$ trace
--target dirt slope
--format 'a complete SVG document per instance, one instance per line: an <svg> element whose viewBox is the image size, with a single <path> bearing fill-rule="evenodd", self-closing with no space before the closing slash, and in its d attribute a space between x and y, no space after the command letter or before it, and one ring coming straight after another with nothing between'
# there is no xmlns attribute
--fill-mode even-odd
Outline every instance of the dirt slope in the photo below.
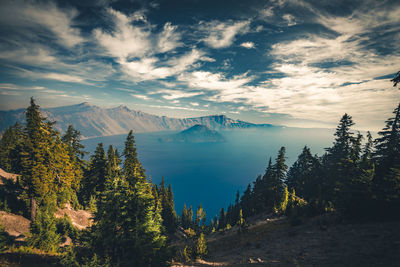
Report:
<svg viewBox="0 0 400 267"><path fill-rule="evenodd" d="M0 211L0 221L3 226L8 234L13 237L18 241L20 241L24 239L27 232L28 233L29 232L30 222L31 221L22 216L9 213L2 211Z"/></svg>
<svg viewBox="0 0 400 267"><path fill-rule="evenodd" d="M64 217L64 214L67 214L70 218L72 222L73 225L80 230L82 230L86 228L87 227L91 226L92 222L92 215L90 212L83 210L74 210L70 204L66 204L64 209L63 207L63 209L58 208L56 213L55 214L55 218L60 218Z"/></svg>

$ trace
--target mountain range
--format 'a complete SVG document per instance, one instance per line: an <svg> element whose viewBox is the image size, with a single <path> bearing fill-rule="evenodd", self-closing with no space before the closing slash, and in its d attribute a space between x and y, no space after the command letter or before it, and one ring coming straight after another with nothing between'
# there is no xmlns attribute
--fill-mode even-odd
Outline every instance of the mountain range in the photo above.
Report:
<svg viewBox="0 0 400 267"><path fill-rule="evenodd" d="M150 132L174 130L184 130L198 124L207 126L210 130L231 129L281 127L270 124L256 124L229 118L224 115L214 115L191 118L171 118L164 116L158 116L139 111L132 110L125 106L120 106L112 108L104 108L93 105L87 102L79 104L59 107L41 109L41 114L50 121L57 121L55 128L61 132L65 131L69 125L73 125L73 127L81 132L83 138L87 138L125 134L132 130L136 133L143 132ZM18 110L0 111L0 132L2 132L8 127L16 122L25 123L25 109L16 109Z"/></svg>

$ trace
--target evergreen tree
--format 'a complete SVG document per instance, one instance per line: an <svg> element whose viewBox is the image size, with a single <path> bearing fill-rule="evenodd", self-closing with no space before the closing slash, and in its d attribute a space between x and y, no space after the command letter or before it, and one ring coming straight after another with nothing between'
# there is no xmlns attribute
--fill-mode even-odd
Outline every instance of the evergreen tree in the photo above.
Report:
<svg viewBox="0 0 400 267"><path fill-rule="evenodd" d="M284 181L286 176L287 166L285 163L285 147L281 147L276 158L275 163L272 167L267 169L268 174L265 178L265 193L267 197L267 206L269 210L278 209L282 199L282 195L284 192Z"/></svg>
<svg viewBox="0 0 400 267"><path fill-rule="evenodd" d="M284 189L282 196L281 202L279 206L279 212L284 213L286 211L289 200L289 194L287 186L285 186Z"/></svg>
<svg viewBox="0 0 400 267"><path fill-rule="evenodd" d="M106 166L105 173L105 179L107 180L111 180L115 177L121 177L122 173L122 171L120 165L122 161L119 156L118 151L116 148L115 151L112 145L110 145L107 152Z"/></svg>
<svg viewBox="0 0 400 267"><path fill-rule="evenodd" d="M51 205L58 201L61 204L67 201L76 199L75 193L79 186L81 177L81 173L73 167L73 163L68 153L67 146L61 140L58 133L53 128L53 123L47 121L42 117L38 107L33 98L31 98L31 103L26 112L26 125L24 131L25 138L20 156L21 156L21 180L24 191L21 198L25 199L31 208L31 219L35 218L36 207L42 205Z"/></svg>
<svg viewBox="0 0 400 267"><path fill-rule="evenodd" d="M393 86L396 87L399 82L400 84L400 71L398 72L397 72L395 76L391 81L393 82Z"/></svg>
<svg viewBox="0 0 400 267"><path fill-rule="evenodd" d="M125 158L125 160L123 164L123 173L125 178L132 186L133 187L138 181L141 183L146 179L145 176L145 172L137 157L137 155L133 133L134 132L130 131L126 139L124 152L123 154Z"/></svg>
<svg viewBox="0 0 400 267"><path fill-rule="evenodd" d="M395 117L390 118L386 121L386 125L384 129L378 133L380 137L375 140L376 146L375 161L376 159L376 174L373 180L374 190L377 198L380 211L389 214L399 216L400 208L400 103L393 112Z"/></svg>
<svg viewBox="0 0 400 267"><path fill-rule="evenodd" d="M316 169L318 165L318 160L311 153L310 149L306 145L302 151L295 163L291 166L287 174L287 184L290 189L295 189L298 195L308 200L317 198L319 182L316 175Z"/></svg>
<svg viewBox="0 0 400 267"><path fill-rule="evenodd" d="M250 183L244 192L241 198L241 201L240 206L242 207L245 218L247 218L253 215L254 213L253 204L252 189Z"/></svg>
<svg viewBox="0 0 400 267"><path fill-rule="evenodd" d="M227 223L226 222L225 213L223 208L221 208L219 216L218 225L218 229L225 229Z"/></svg>
<svg viewBox="0 0 400 267"><path fill-rule="evenodd" d="M166 248L166 238L162 233L161 205L156 205L161 208L156 207L150 184L147 181L144 172L136 172L142 169L136 153L131 153L134 149L132 131L128 136L124 153L125 159L123 172L125 175L125 180L117 176L119 172L111 172L113 176L108 179L104 190L101 194L98 204L98 210L95 216L93 228L93 245L97 254L106 262L106 260L116 265L127 266L165 266L168 255Z"/></svg>
<svg viewBox="0 0 400 267"><path fill-rule="evenodd" d="M264 185L264 180L263 182L262 178L260 174L255 181L253 186L252 195L253 209L253 213L259 213L265 208L264 204L265 204Z"/></svg>
<svg viewBox="0 0 400 267"><path fill-rule="evenodd" d="M158 195L161 200L162 209L161 214L161 216L163 220L163 224L167 232L171 234L175 232L176 228L176 224L177 220L175 211L174 204L172 189L171 185L169 185L167 190L165 184L164 177L162 177L162 181L159 189L158 190Z"/></svg>
<svg viewBox="0 0 400 267"><path fill-rule="evenodd" d="M106 177L106 172L107 160L105 152L102 143L99 143L96 148L94 154L92 155L88 165L88 169L86 172L82 181L82 187L80 195L84 203L88 203L92 195L96 195L96 199L98 193L104 191L105 187Z"/></svg>
<svg viewBox="0 0 400 267"><path fill-rule="evenodd" d="M22 126L18 123L16 123L12 126L11 126L5 130L0 140L0 167L4 169L5 171L18 174L22 172L21 166L22 166L20 154L21 154L23 147L24 140L25 138Z"/></svg>
<svg viewBox="0 0 400 267"><path fill-rule="evenodd" d="M187 229L191 227L192 225L192 223L193 213L189 211L193 211L191 209L191 208L188 210L186 206L186 204L185 203L182 212L181 220L181 224L184 229Z"/></svg>
<svg viewBox="0 0 400 267"><path fill-rule="evenodd" d="M384 129L378 133L380 137L375 140L376 145L376 149L375 158L377 162L377 176L383 177L389 173L391 168L395 167L400 164L400 103L393 112L395 114L394 117L390 118L386 121L386 125Z"/></svg>
<svg viewBox="0 0 400 267"><path fill-rule="evenodd" d="M62 137L61 140L68 145L68 152L71 158L81 163L83 158L87 153L87 152L83 150L84 148L80 141L81 141L81 134L78 130L74 129L72 125L69 125L66 132L65 133Z"/></svg>
<svg viewBox="0 0 400 267"><path fill-rule="evenodd" d="M243 212L242 209L240 209L239 214L239 218L237 222L237 224L239 227L239 232L241 233L245 230L246 226L245 220L243 216Z"/></svg>
<svg viewBox="0 0 400 267"><path fill-rule="evenodd" d="M362 153L361 162L361 167L364 169L369 169L372 167L373 161L373 156L374 142L371 134L368 130L367 135L367 141L365 145Z"/></svg>
<svg viewBox="0 0 400 267"><path fill-rule="evenodd" d="M200 204L197 210L196 211L196 218L195 222L196 226L197 229L201 229L202 231L205 222L206 220L206 214L201 204Z"/></svg>
<svg viewBox="0 0 400 267"><path fill-rule="evenodd" d="M54 252L58 249L61 239L61 237L56 233L57 227L56 229L56 224L53 213L54 213L54 209L50 207L43 206L37 210L36 218L32 223L30 227L30 235L27 240L28 245L34 247L38 248L42 250L50 252Z"/></svg>
<svg viewBox="0 0 400 267"><path fill-rule="evenodd" d="M357 153L360 151L359 146L359 137L355 139L350 129L354 124L352 117L347 114L344 114L340 121L338 126L334 135L336 136L334 144L331 148L326 149L328 153L326 159L325 174L328 178L326 187L330 190L326 192L326 197L334 202L337 207L344 207L346 202L350 198L351 190L349 190L349 186L352 182L352 178L359 176L358 164L355 161L358 157Z"/></svg>

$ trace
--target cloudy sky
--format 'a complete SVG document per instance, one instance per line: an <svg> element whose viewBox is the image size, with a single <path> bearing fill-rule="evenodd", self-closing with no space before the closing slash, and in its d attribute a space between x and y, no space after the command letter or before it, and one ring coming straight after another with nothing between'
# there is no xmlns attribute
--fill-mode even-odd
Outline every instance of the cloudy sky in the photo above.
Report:
<svg viewBox="0 0 400 267"><path fill-rule="evenodd" d="M379 130L400 100L400 90L393 88L390 80L400 68L400 1L279 0L267 1L246 0L236 1L183 0L179 1L107 1L20 1L2 0L0 6L0 110L27 107L30 96L34 96L43 108L87 102L106 107L121 105L154 114L176 117L188 117L215 114L225 114L230 117L250 121L305 127L334 127L345 112L352 115L359 129Z"/></svg>

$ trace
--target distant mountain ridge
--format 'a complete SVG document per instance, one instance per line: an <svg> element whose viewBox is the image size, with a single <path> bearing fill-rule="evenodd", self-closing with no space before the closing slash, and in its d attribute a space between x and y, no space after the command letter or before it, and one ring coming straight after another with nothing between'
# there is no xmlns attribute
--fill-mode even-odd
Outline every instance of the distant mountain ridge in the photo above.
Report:
<svg viewBox="0 0 400 267"><path fill-rule="evenodd" d="M225 138L221 134L214 130L209 129L208 127L204 125L197 124L193 126L176 134L174 134L164 137L160 138L159 141L164 142L197 143L211 143L226 142Z"/></svg>
<svg viewBox="0 0 400 267"><path fill-rule="evenodd" d="M132 110L125 106L120 106L112 108L104 108L89 104L87 101L81 104L41 109L42 115L51 121L57 121L55 128L62 132L66 130L69 124L81 132L83 137L86 138L124 134L132 130L137 133L140 132L151 132L173 130L183 130L191 127L197 124L204 125L213 130L243 128L257 128L280 127L269 124L256 124L229 118L224 115L214 115L192 118L188 118L180 119L154 115L139 111ZM16 122L25 123L25 109L17 109L19 110L0 111L0 132L2 132L8 127Z"/></svg>

